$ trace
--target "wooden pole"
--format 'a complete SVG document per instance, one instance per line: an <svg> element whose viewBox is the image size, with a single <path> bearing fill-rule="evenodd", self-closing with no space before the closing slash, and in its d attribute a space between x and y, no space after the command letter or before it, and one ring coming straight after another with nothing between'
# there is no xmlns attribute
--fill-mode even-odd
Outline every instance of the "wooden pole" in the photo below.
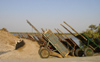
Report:
<svg viewBox="0 0 100 62"><path fill-rule="evenodd" d="M66 34L65 36L76 46L76 43L71 40ZM61 32L63 34L64 34L61 30L57 28L57 30Z"/></svg>
<svg viewBox="0 0 100 62"><path fill-rule="evenodd" d="M66 40L65 39L62 35L61 35L65 42L66 41L71 47L71 44ZM62 33L59 33L60 32L56 29L54 29L60 34Z"/></svg>
<svg viewBox="0 0 100 62"><path fill-rule="evenodd" d="M57 30L61 32L63 34L64 34L61 30L57 28ZM70 39L66 34L65 36L69 39Z"/></svg>
<svg viewBox="0 0 100 62"><path fill-rule="evenodd" d="M64 21L64 23L68 26L74 31L78 34L80 34L68 24Z"/></svg>
<svg viewBox="0 0 100 62"><path fill-rule="evenodd" d="M45 46L45 43L46 45L44 38L43 40L42 35L31 23L27 20L27 22L36 32L37 30L37 32L41 37L39 37Z"/></svg>
<svg viewBox="0 0 100 62"><path fill-rule="evenodd" d="M67 29L64 25L60 24L63 28L64 28L74 36L75 36L71 31Z"/></svg>
<svg viewBox="0 0 100 62"><path fill-rule="evenodd" d="M40 29L44 32L46 31L42 28Z"/></svg>
<svg viewBox="0 0 100 62"><path fill-rule="evenodd" d="M58 34L60 34L58 30L55 28L55 30L56 30Z"/></svg>
<svg viewBox="0 0 100 62"><path fill-rule="evenodd" d="M57 35L60 40L62 40L60 36L59 37L60 33L56 30L58 29L54 29L57 31ZM59 35L58 36L58 34L59 34Z"/></svg>
<svg viewBox="0 0 100 62"><path fill-rule="evenodd" d="M81 37L83 37L87 42L87 40L84 36L77 32L77 31L64 21L64 23L68 26L75 32L79 35L81 35Z"/></svg>
<svg viewBox="0 0 100 62"><path fill-rule="evenodd" d="M41 33L30 23L27 19L27 23L36 31L37 31L37 33L41 36L42 36Z"/></svg>

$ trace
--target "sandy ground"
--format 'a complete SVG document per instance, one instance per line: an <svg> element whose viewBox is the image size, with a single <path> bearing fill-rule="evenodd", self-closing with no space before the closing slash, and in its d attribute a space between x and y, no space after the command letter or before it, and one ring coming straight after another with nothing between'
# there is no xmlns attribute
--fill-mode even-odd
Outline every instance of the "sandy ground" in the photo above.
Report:
<svg viewBox="0 0 100 62"><path fill-rule="evenodd" d="M20 40L24 40L25 44L24 46L16 50L15 51L16 44L19 39L19 38L16 37L10 33L6 31L2 30L0 30L0 59L27 59L25 58L29 59L27 58L32 59L30 58L34 59L32 58L36 59L34 58L40 58L39 53L38 55L39 46L37 42L36 41L32 41L27 39L22 39Z"/></svg>
<svg viewBox="0 0 100 62"><path fill-rule="evenodd" d="M61 55L54 52L51 52L51 56L49 58L45 59L40 58L39 53L38 55L39 46L37 42L35 41L30 40L26 39L21 39L24 40L25 44L24 46L16 50L15 49L16 41L17 41L20 39L18 38L11 34L11 33L0 30L0 52L1 52L4 54L0 54L0 62L100 62L100 54L96 53L95 52L94 56L88 57L76 57L68 56L64 58L61 58Z"/></svg>
<svg viewBox="0 0 100 62"><path fill-rule="evenodd" d="M100 56L93 56L91 57L79 57L65 58L59 58L45 59L1 59L0 62L100 62Z"/></svg>
<svg viewBox="0 0 100 62"><path fill-rule="evenodd" d="M27 59L25 58L29 59L33 58L31 59L35 58L33 59L38 58L40 58L39 53L38 55L39 45L38 46L37 42L34 42L30 40L24 39L23 39L25 43L26 44L22 47L16 50L13 50L4 54L0 55L0 59Z"/></svg>
<svg viewBox="0 0 100 62"><path fill-rule="evenodd" d="M24 40L25 44L24 46L16 50L9 51L6 53L0 55L0 59L39 59L40 57L38 53L39 47L38 43L36 41L32 41L27 39L21 39ZM54 52L51 52L51 56L48 58L58 58L63 57L59 54Z"/></svg>
<svg viewBox="0 0 100 62"><path fill-rule="evenodd" d="M2 30L0 30L0 52L4 52L14 50L16 43L16 41L20 40L19 39L10 33Z"/></svg>
<svg viewBox="0 0 100 62"><path fill-rule="evenodd" d="M39 47L38 43L35 41L30 40L26 39L22 39L21 37L21 40L24 40L25 44L24 46L16 50L15 51L16 44L19 39L19 38L16 37L10 33L2 30L0 30L0 59L39 59L40 57L38 53ZM54 52L51 52L52 57L51 55L49 58L53 58L62 57L61 55Z"/></svg>

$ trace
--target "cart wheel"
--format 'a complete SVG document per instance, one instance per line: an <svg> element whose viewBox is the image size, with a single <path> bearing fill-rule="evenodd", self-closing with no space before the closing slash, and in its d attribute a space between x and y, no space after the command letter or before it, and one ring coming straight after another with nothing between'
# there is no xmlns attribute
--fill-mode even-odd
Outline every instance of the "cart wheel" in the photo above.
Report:
<svg viewBox="0 0 100 62"><path fill-rule="evenodd" d="M44 48L42 47L41 46L39 50L38 51L39 56L40 55L40 51Z"/></svg>
<svg viewBox="0 0 100 62"><path fill-rule="evenodd" d="M80 57L85 53L80 49L76 49L75 51L75 55L77 56L81 56Z"/></svg>
<svg viewBox="0 0 100 62"><path fill-rule="evenodd" d="M50 56L50 52L47 48L43 48L39 50L40 57L43 58L48 58Z"/></svg>
<svg viewBox="0 0 100 62"><path fill-rule="evenodd" d="M85 56L93 56L94 52L91 48L86 48L84 51Z"/></svg>

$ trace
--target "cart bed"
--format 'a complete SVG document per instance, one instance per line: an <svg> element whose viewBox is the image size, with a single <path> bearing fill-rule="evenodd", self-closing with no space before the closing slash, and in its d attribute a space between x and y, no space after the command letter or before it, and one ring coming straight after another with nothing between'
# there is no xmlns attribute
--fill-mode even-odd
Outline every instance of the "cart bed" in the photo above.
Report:
<svg viewBox="0 0 100 62"><path fill-rule="evenodd" d="M44 34L44 38L45 36L48 40L48 42L50 42L59 53L64 57L68 55L69 53L69 51L58 39L52 32L51 30L46 30L48 31L44 32L43 36Z"/></svg>

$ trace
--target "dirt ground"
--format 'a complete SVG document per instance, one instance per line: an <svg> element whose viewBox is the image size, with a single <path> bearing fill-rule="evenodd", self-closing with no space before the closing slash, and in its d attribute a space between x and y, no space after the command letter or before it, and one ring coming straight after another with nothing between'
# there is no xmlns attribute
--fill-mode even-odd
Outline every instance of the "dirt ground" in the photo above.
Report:
<svg viewBox="0 0 100 62"><path fill-rule="evenodd" d="M37 42L33 42L29 40L25 39L23 39L25 43L26 44L22 47L16 50L13 50L4 54L0 55L0 59L25 59L28 58L26 59L36 58L40 58L39 54L38 56L39 44L38 46Z"/></svg>
<svg viewBox="0 0 100 62"><path fill-rule="evenodd" d="M38 43L36 41L32 41L27 39L22 39L21 37L21 40L24 40L25 44L24 46L16 50L15 49L17 41L20 40L18 37L16 37L10 33L3 30L0 30L0 59L39 59L40 57L38 53L39 47ZM56 53L52 52L52 56L50 56L50 58L54 58L55 56L53 55L56 55L56 57L61 57L61 55Z"/></svg>
<svg viewBox="0 0 100 62"><path fill-rule="evenodd" d="M20 62L19 60L19 59L23 60L21 62L28 62L26 61L30 62L34 62L32 61L38 62L42 62L40 61L45 62L52 62L50 61L54 62L58 61L56 62L66 62L64 61L69 62L84 62L82 61L89 62L100 62L100 54L96 53L95 52L94 56L86 57L74 57L70 56L70 55L64 58L61 58L61 55L57 53L53 52L50 53L52 53L50 57L46 59L44 59L40 58L39 53L38 55L39 46L37 42L36 41L32 41L27 39L21 39L24 40L25 44L24 46L16 50L15 49L16 44L19 39L19 38L16 37L10 33L2 30L0 30L0 54L1 52L0 57L0 62L3 62L1 61L6 62L7 61L8 62L12 62L10 61L17 62L15 61ZM17 59L15 60L10 60L12 59Z"/></svg>
<svg viewBox="0 0 100 62"><path fill-rule="evenodd" d="M0 52L5 52L9 51L14 50L16 43L16 41L20 40L19 39L10 33L3 30L0 30Z"/></svg>
<svg viewBox="0 0 100 62"><path fill-rule="evenodd" d="M19 38L17 37L16 37L10 33L6 31L2 30L0 30L0 59L19 59L32 58L40 58L39 54L38 53L39 46L36 41L32 41L27 39L21 39L22 40L24 40L25 44L24 46L16 50L15 49L17 41L20 40Z"/></svg>
<svg viewBox="0 0 100 62"><path fill-rule="evenodd" d="M36 41L32 41L27 39L21 39L24 40L25 44L24 46L16 50L13 50L6 53L0 55L0 59L40 59L40 57L38 53L39 47L38 43ZM50 52L53 54L48 58L57 58L61 57L61 55L57 53L53 52Z"/></svg>
<svg viewBox="0 0 100 62"><path fill-rule="evenodd" d="M78 57L64 58L56 58L42 59L0 59L0 62L100 62L100 56L93 56L91 57Z"/></svg>

